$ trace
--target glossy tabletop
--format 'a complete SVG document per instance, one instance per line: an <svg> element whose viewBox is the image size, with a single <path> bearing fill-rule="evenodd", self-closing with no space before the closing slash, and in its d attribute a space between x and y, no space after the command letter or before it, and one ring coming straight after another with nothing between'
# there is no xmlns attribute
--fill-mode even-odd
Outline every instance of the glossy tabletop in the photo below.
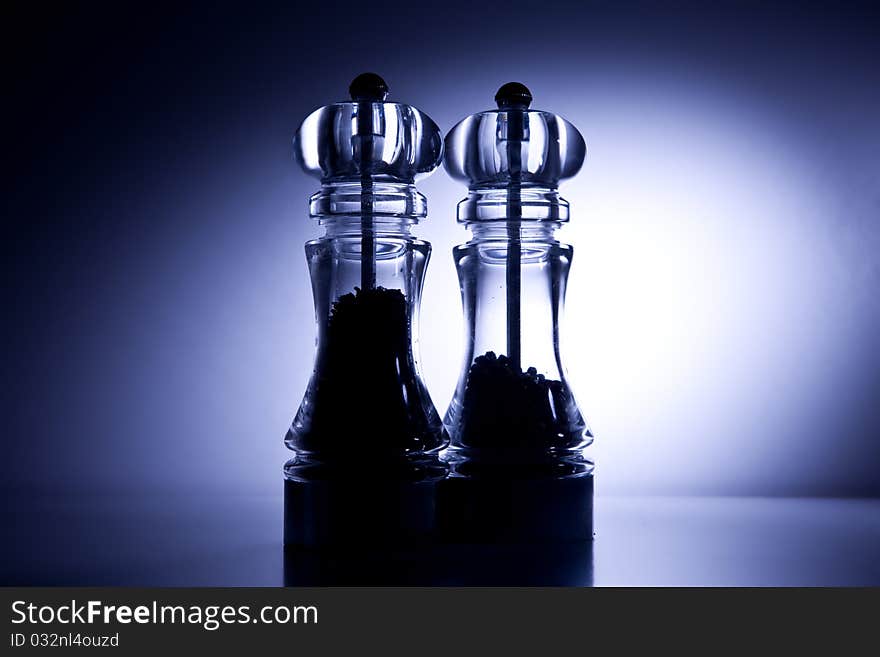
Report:
<svg viewBox="0 0 880 657"><path fill-rule="evenodd" d="M257 586L338 584L455 585L748 586L880 585L880 500L858 499L728 498L596 498L596 538L592 545L548 546L446 546L415 551L389 547L373 550L346 546L335 552L284 552L281 543L281 496L211 496L158 494L152 497L31 495L14 494L3 514L5 533L0 583L10 585Z"/></svg>

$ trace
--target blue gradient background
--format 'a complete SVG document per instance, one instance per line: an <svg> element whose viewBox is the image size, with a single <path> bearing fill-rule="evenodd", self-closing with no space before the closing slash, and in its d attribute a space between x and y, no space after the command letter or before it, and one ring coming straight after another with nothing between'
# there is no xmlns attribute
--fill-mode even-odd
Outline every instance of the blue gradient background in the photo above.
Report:
<svg viewBox="0 0 880 657"><path fill-rule="evenodd" d="M560 113L579 127L588 142L588 163L561 191L572 205L572 221L558 236L575 247L563 337L564 358L595 441L599 495L879 496L880 480L880 20L877 9L853 4L810 9L796 5L740 3L713 8L685 3L486 4L448 2L438 6L370 4L366 13L341 4L269 10L246 6L175 10L83 6L41 16L12 13L5 19L7 102L6 250L4 486L17 493L46 485L67 495L206 491L281 496L282 437L303 394L312 364L314 332L311 293L302 245L319 231L308 215L307 198L318 186L291 161L290 137L313 108L344 97L351 77L375 69L389 81L393 98L425 109L445 131L468 113L488 108L499 83L520 79L532 88L536 107ZM451 397L459 366L461 309L450 249L468 236L454 221L455 205L466 191L439 171L419 185L429 200L429 216L417 232L434 245L422 310L422 358L427 382L441 414Z"/></svg>

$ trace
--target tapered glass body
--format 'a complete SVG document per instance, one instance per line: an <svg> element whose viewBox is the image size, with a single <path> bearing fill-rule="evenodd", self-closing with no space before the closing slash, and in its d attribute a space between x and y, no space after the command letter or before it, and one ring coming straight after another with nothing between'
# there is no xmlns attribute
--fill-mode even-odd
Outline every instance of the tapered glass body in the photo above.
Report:
<svg viewBox="0 0 880 657"><path fill-rule="evenodd" d="M592 438L566 378L560 354L560 326L572 248L553 239L554 224L544 223L520 230L518 245L522 302L519 339L519 362L510 356L508 328L508 297L505 293L511 241L505 224L472 225L474 236L471 241L455 248L454 256L460 282L465 323L465 348L464 361L456 390L444 422L451 439L451 452L474 462L515 466L527 464L549 466L579 457Z"/></svg>
<svg viewBox="0 0 880 657"><path fill-rule="evenodd" d="M388 218L374 221L375 241L375 288L361 289L362 242L360 217L352 216L325 221L326 235L305 244L313 291L317 329L317 349L314 369L302 402L285 441L299 455L321 460L361 460L365 455L393 457L437 451L443 444L441 423L421 375L418 354L418 315L425 273L431 251L430 244L411 235L409 220Z"/></svg>

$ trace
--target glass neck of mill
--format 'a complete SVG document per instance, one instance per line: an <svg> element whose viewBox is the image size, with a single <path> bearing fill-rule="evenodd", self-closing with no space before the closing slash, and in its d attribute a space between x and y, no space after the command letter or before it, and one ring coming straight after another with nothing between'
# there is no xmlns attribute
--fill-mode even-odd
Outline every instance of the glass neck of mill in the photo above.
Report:
<svg viewBox="0 0 880 657"><path fill-rule="evenodd" d="M465 227L472 232L471 243L498 243L515 241L525 244L558 244L555 231L561 226L560 222L525 220L515 221L505 220L499 220L491 222L468 222Z"/></svg>
<svg viewBox="0 0 880 657"><path fill-rule="evenodd" d="M489 225L493 223L525 222L522 227L543 223L556 226L569 220L569 203L559 195L557 189L521 183L515 184L511 182L503 186L473 187L469 190L468 196L458 204L457 211L458 222L466 224L471 228L478 224Z"/></svg>
<svg viewBox="0 0 880 657"><path fill-rule="evenodd" d="M368 230L379 236L413 239L410 228L427 215L427 201L413 184L372 180L367 182L328 182L310 198L310 213L326 231L325 237L355 237Z"/></svg>

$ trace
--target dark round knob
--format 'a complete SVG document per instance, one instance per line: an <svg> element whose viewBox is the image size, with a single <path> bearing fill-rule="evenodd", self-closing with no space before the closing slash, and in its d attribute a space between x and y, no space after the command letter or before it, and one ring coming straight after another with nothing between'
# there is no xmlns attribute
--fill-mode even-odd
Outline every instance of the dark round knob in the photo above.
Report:
<svg viewBox="0 0 880 657"><path fill-rule="evenodd" d="M351 82L349 89L350 96L353 101L368 102L380 102L384 101L388 93L388 87L383 78L374 73L367 72L359 75Z"/></svg>
<svg viewBox="0 0 880 657"><path fill-rule="evenodd" d="M495 100L499 109L518 109L523 110L528 109L532 101L532 95L528 88L523 84L516 82L509 82L500 87L495 96Z"/></svg>

